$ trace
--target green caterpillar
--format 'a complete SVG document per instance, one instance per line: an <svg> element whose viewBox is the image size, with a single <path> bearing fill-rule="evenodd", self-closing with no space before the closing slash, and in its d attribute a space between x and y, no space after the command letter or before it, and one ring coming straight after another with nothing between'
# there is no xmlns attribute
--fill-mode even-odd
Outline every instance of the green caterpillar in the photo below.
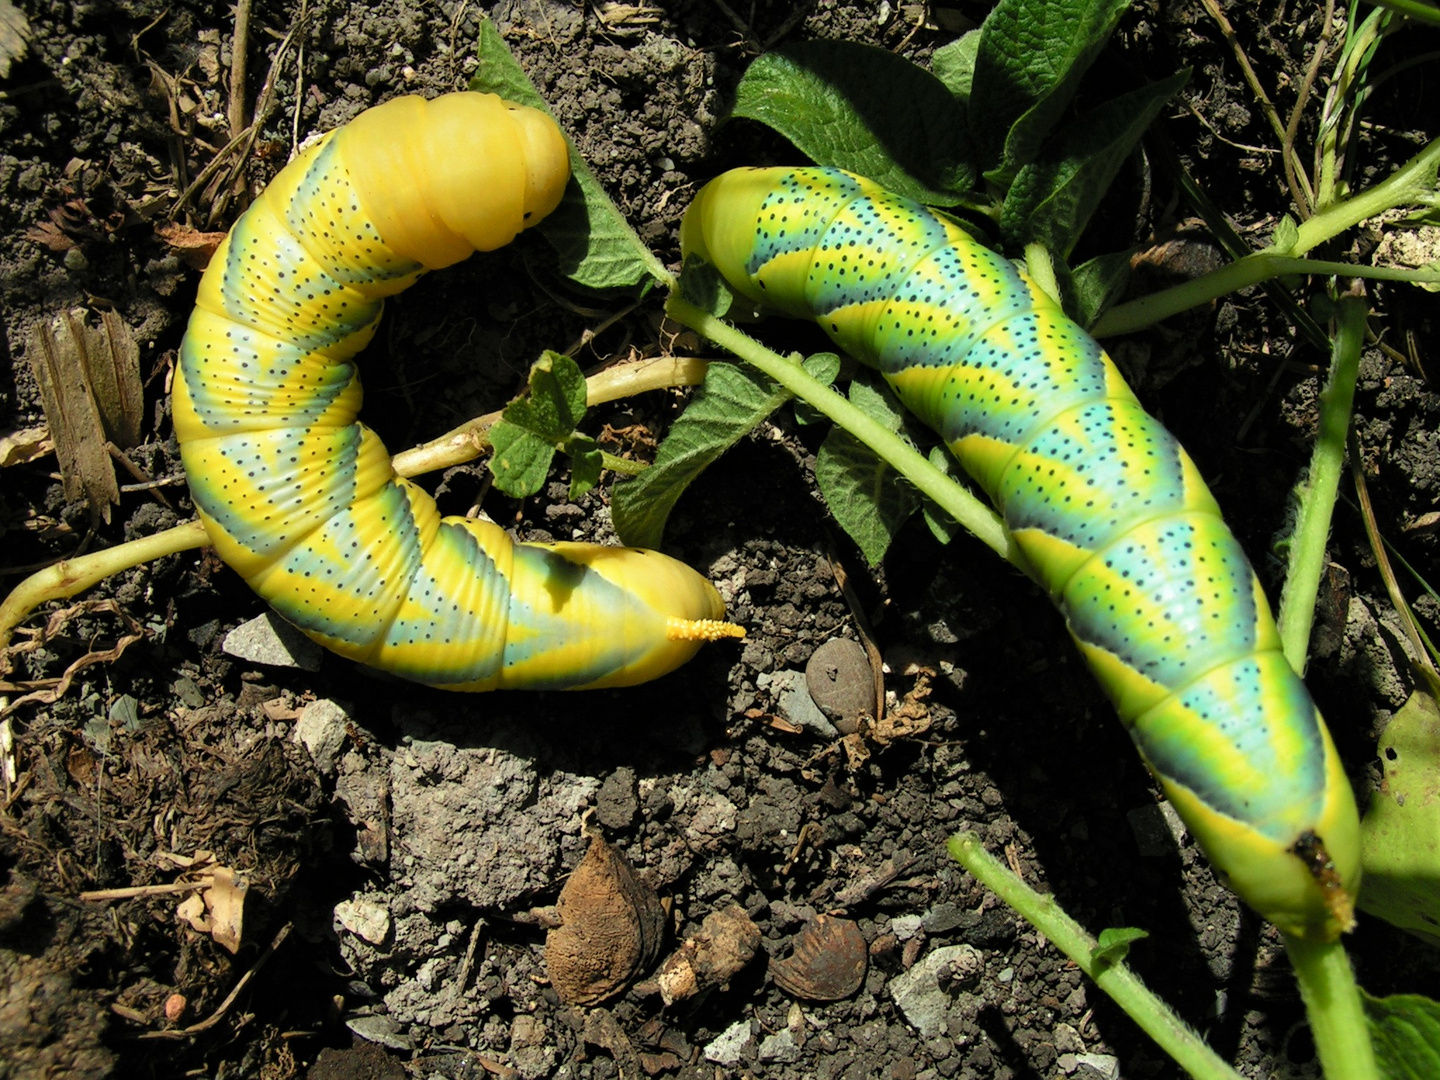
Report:
<svg viewBox="0 0 1440 1080"><path fill-rule="evenodd" d="M210 539L224 560L282 615L324 645L345 656L414 681L456 690L625 686L655 678L688 660L705 640L736 634L712 585L683 564L653 552L581 544L517 545L494 523L440 516L431 496L395 474L383 443L357 419L362 394L352 359L374 334L384 301L432 270L502 246L557 207L570 173L565 139L547 115L488 95L461 92L436 99L402 98L370 110L298 155L240 219L211 259L182 346L172 411L191 493Z"/></svg>
<svg viewBox="0 0 1440 1080"><path fill-rule="evenodd" d="M1258 912L1289 934L1329 941L1350 926L1360 870L1355 800L1329 735L1302 681L1286 662L1264 592L1191 459L1161 424L1146 414L1105 352L1023 274L948 220L859 178L834 169L752 169L729 172L702 188L682 225L682 249L713 264L738 292L771 309L816 321L842 349L880 370L907 408L936 430L1001 513L1033 571L1065 616L1070 632L1162 787L1210 859Z"/></svg>

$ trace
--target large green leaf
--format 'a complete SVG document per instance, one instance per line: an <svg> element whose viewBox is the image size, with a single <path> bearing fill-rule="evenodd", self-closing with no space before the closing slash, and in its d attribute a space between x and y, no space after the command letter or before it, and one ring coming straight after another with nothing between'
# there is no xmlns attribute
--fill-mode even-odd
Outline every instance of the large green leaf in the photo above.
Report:
<svg viewBox="0 0 1440 1080"><path fill-rule="evenodd" d="M930 205L959 205L974 186L977 172L960 105L939 79L884 49L841 41L811 41L761 56L752 63L738 86L733 114L768 124L818 164L838 167L866 176L894 192Z"/></svg>
<svg viewBox="0 0 1440 1080"><path fill-rule="evenodd" d="M649 277L668 284L669 273L629 225L568 138L573 179L559 208L536 227L557 251L559 271L580 286L599 289L631 286ZM494 24L486 17L481 22L479 46L480 67L470 84L471 89L497 94L510 100L549 112L548 106L510 53Z"/></svg>
<svg viewBox="0 0 1440 1080"><path fill-rule="evenodd" d="M1362 822L1362 859L1364 874L1358 902L1359 908L1440 946L1440 706L1425 693L1418 690L1390 721L1380 739L1378 749L1385 781L1372 798Z"/></svg>
<svg viewBox="0 0 1440 1080"><path fill-rule="evenodd" d="M1070 103L1081 78L1106 43L1131 0L1001 0L982 25L968 112L970 129L986 169L985 178L1003 192L1021 168L1036 159L1041 145Z"/></svg>
<svg viewBox="0 0 1440 1080"><path fill-rule="evenodd" d="M1034 241L1062 258L1068 257L1126 158L1159 112L1188 79L1189 70L1115 98L1086 115L1044 146L1039 159L1020 168L1005 200L999 224L1008 249L1017 250Z"/></svg>
<svg viewBox="0 0 1440 1080"><path fill-rule="evenodd" d="M1440 1075L1440 1003L1418 995L1394 995L1383 998L1365 997L1364 1001L1377 1063L1385 1080L1433 1080Z"/></svg>

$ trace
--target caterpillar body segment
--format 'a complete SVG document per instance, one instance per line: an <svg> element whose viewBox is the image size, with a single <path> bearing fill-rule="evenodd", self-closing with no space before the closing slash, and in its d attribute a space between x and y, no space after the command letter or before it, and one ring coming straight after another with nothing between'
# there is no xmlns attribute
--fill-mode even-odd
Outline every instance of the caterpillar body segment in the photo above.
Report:
<svg viewBox="0 0 1440 1080"><path fill-rule="evenodd" d="M458 93L436 99L402 98L370 110L307 149L277 177L222 241L203 279L182 348L172 408L191 494L219 555L289 621L344 656L418 682L456 690L618 686L649 680L690 659L702 641L734 634L715 588L686 566L654 552L574 544L518 545L493 523L441 516L428 493L395 474L383 443L357 417L363 395L352 359L374 334L385 299L429 271L505 244L557 206L570 172L565 140L548 116L489 95Z"/></svg>
<svg viewBox="0 0 1440 1080"><path fill-rule="evenodd" d="M1303 683L1286 662L1264 592L1191 459L1162 425L1145 412L1105 352L1026 276L953 223L866 180L832 169L747 169L726 173L701 190L682 224L682 249L713 264L734 289L760 304L817 322L840 347L881 371L906 406L937 431L997 507L1149 766L1202 847L1243 899L1287 933L1327 941L1349 927L1359 878L1359 832L1354 797L1328 733Z"/></svg>

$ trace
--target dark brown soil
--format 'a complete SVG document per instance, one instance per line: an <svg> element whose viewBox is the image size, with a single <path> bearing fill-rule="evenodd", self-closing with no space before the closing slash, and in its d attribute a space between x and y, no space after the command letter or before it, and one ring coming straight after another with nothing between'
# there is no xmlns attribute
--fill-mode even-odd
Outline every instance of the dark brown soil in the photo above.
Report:
<svg viewBox="0 0 1440 1080"><path fill-rule="evenodd" d="M85 667L53 704L24 704L10 714L19 774L0 800L0 1077L627 1077L1012 1077L1175 1076L1176 1068L1056 951L944 856L947 834L970 826L1090 928L1144 926L1133 966L1248 1077L1316 1075L1302 1010L1277 937L1220 887L1191 843L1170 840L1154 788L1043 595L970 540L941 549L917 522L872 574L811 495L816 431L779 416L707 474L670 523L670 549L716 579L750 634L658 684L623 692L459 698L376 678L328 655L315 670L258 666L222 652L223 637L263 607L209 552L188 552L128 571L95 587L44 648L18 656L12 681L54 679L76 658L139 634L115 661ZM163 488L126 493L108 525L62 495L53 456L0 472L1 592L35 565L161 530L189 516L164 392L198 278L156 228L224 229L303 138L399 93L459 89L473 72L479 6L311 0L302 25L294 5L258 0L249 36L251 104L285 34L300 27L276 70L273 108L227 206L205 191L179 209L175 198L224 144L233 20L225 6L151 0L28 0L29 53L0 85L0 433L44 422L25 347L35 325L73 307L116 310L137 337L147 387L145 440L129 457ZM678 219L700 183L727 166L797 157L756 127L720 123L732 87L760 45L818 37L869 41L923 62L988 8L863 3L721 5L700 0L645 6L514 0L488 12L640 235L673 265ZM1145 399L1193 451L1264 575L1312 434L1325 357L1257 290L1115 347ZM630 300L576 296L546 267L543 245L522 246L437 276L396 303L367 364L367 414L394 448L430 437L511 397L542 348L568 349ZM584 851L586 822L604 832L669 905L673 945L737 903L760 930L761 955L726 984L664 1008L652 984L595 1009L561 1006L542 965L547 910ZM1290 208L1272 132L1222 35L1199 2L1143 0L1096 69L1095 97L1192 65L1194 79L1161 127L1201 186L1257 246ZM1381 531L1420 573L1435 582L1440 402L1423 376L1438 342L1433 295L1375 288L1376 329L1421 367L1374 348L1364 358L1356 424ZM1413 686L1400 635L1356 512L1339 508L1310 678L1363 799L1374 784L1374 737ZM783 691L821 643L857 632L832 567L843 567L893 669L916 657L937 673L921 728L849 757L834 741L781 717ZM816 914L855 920L869 955L863 986L844 1001L800 1004L765 972ZM1286 118L1313 52L1315 13L1284 4L1225 5L1246 53ZM1434 60L1388 80L1374 98L1358 184L1374 183L1435 134ZM1214 257L1168 172L1137 162L1096 227L1095 252L1185 229L1203 266ZM236 869L249 886L238 953L176 916L184 893L88 902L84 891L173 882L188 861ZM1437 992L1435 953L1369 919L1352 938L1360 981L1373 992ZM527 538L611 538L604 491L572 506L559 475L547 498L484 506ZM584 345L582 364L665 347L654 298ZM658 393L596 418L658 438L681 402ZM312 701L340 704L336 741L313 756L291 737ZM899 1007L940 948L948 960L925 1021ZM444 477L445 508L463 511L482 489L477 467ZM1325 77L1299 129L1309 147ZM1346 257L1365 258L1375 238L1362 229ZM1392 64L1425 44L1390 43ZM886 688L903 698L912 680L892 674ZM1415 604L1433 637L1436 604Z"/></svg>

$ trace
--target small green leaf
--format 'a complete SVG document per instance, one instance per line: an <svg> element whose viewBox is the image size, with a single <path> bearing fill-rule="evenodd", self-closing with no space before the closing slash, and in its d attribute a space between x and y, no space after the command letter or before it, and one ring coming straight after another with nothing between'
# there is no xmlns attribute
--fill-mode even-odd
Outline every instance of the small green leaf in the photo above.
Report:
<svg viewBox="0 0 1440 1080"><path fill-rule="evenodd" d="M594 488L600 480L603 464L603 454L595 440L589 436L577 433L569 439L566 448L572 459L572 471L569 496L573 502Z"/></svg>
<svg viewBox="0 0 1440 1080"><path fill-rule="evenodd" d="M668 284L670 274L632 229L567 136L573 177L559 208L537 226L558 253L560 271L577 285L599 289L631 286L649 277ZM488 17L481 20L479 43L480 66L469 88L498 94L506 99L550 112L548 106L510 53L500 33Z"/></svg>
<svg viewBox="0 0 1440 1080"><path fill-rule="evenodd" d="M932 58L931 71L946 87L957 100L963 109L967 110L972 90L975 64L980 42L980 29L975 29L968 32L959 39L936 50Z"/></svg>
<svg viewBox="0 0 1440 1080"><path fill-rule="evenodd" d="M1045 146L1038 159L1020 168L1006 197L999 222L1008 249L1015 250L1034 242L1063 257L1067 258L1128 155L1159 112L1189 78L1188 70L1111 100L1082 117Z"/></svg>
<svg viewBox="0 0 1440 1080"><path fill-rule="evenodd" d="M1271 249L1269 253L1282 255L1292 252L1296 247L1300 240L1298 224L1289 214L1283 216L1275 229L1271 239Z"/></svg>
<svg viewBox="0 0 1440 1080"><path fill-rule="evenodd" d="M1431 943L1440 946L1440 706L1423 691L1417 691L1390 720L1379 741L1378 752L1384 771L1384 783L1372 797L1361 824L1363 879L1358 904L1364 910Z"/></svg>
<svg viewBox="0 0 1440 1080"><path fill-rule="evenodd" d="M570 357L547 351L531 369L528 396L511 402L489 433L494 450L490 461L490 468L498 488L507 495L520 498L535 494L544 484L556 449L569 443L586 411L586 388L584 374Z"/></svg>
<svg viewBox="0 0 1440 1080"><path fill-rule="evenodd" d="M502 418L491 427L489 434L493 449L489 464L497 489L512 497L524 498L537 493L544 485L556 450L555 445Z"/></svg>
<svg viewBox="0 0 1440 1080"><path fill-rule="evenodd" d="M816 483L832 514L872 566L879 564L898 530L922 504L919 493L866 444L836 426L828 434L816 456ZM900 431L904 418L903 409L879 377L866 370L851 382L849 399L857 408L893 431Z"/></svg>
<svg viewBox="0 0 1440 1080"><path fill-rule="evenodd" d="M692 253L686 256L678 286L681 298L715 318L723 318L729 310L734 300L734 295L721 274L710 262Z"/></svg>
<svg viewBox="0 0 1440 1080"><path fill-rule="evenodd" d="M961 203L975 184L976 170L960 107L945 85L925 71L884 49L841 41L813 41L786 47L755 59L738 85L733 115L759 121L779 132L816 163L859 173L906 197L928 204L949 206Z"/></svg>
<svg viewBox="0 0 1440 1080"><path fill-rule="evenodd" d="M1096 257L1074 268L1070 276L1074 302L1073 316L1080 326L1090 327L1104 311L1123 295L1130 278L1133 250L1126 250Z"/></svg>
<svg viewBox="0 0 1440 1080"><path fill-rule="evenodd" d="M1093 963L1103 965L1112 965L1123 962L1128 954L1131 944L1148 937L1148 932L1137 928L1107 928L1099 935L1097 944L1090 954Z"/></svg>
<svg viewBox="0 0 1440 1080"><path fill-rule="evenodd" d="M842 362L838 354L822 351L807 358L801 363L805 370L818 381L827 386L832 385L840 373ZM794 412L797 423L804 425L822 422L827 419L821 412L804 400L797 400L794 405Z"/></svg>
<svg viewBox="0 0 1440 1080"><path fill-rule="evenodd" d="M1440 1075L1440 1003L1419 995L1396 995L1380 998L1364 995L1363 999L1378 1067L1385 1080L1431 1080Z"/></svg>
<svg viewBox="0 0 1440 1080"><path fill-rule="evenodd" d="M705 468L746 435L790 397L787 392L756 371L729 363L711 362L701 388L660 445L654 464L635 480L615 485L612 492L612 522L623 543L634 546L656 548L661 544L666 521L678 498Z"/></svg>
<svg viewBox="0 0 1440 1080"><path fill-rule="evenodd" d="M1129 5L1130 0L1000 0L981 28L968 113L971 130L983 162L990 166L984 177L1003 192L1020 169L1035 160L1040 147L1070 103L1081 78L1095 60Z"/></svg>

